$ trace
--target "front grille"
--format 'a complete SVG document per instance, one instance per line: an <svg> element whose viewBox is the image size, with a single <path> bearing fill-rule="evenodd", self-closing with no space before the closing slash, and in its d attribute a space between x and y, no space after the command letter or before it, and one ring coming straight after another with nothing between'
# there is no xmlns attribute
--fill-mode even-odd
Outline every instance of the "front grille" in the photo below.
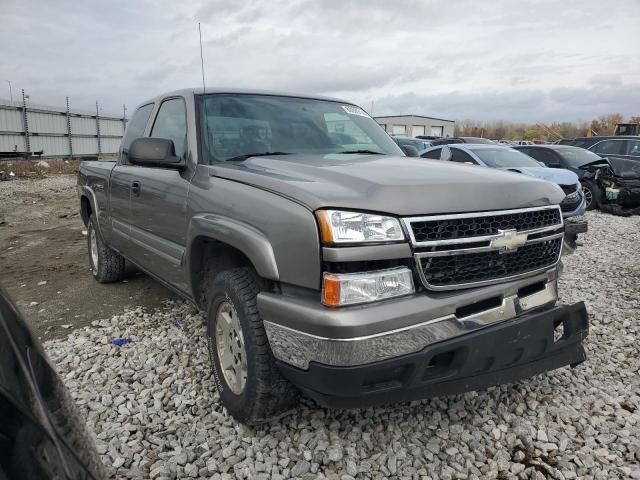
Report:
<svg viewBox="0 0 640 480"><path fill-rule="evenodd" d="M428 289L445 290L497 283L508 279L525 277L555 266L559 260L562 248L563 226L561 210L558 206L550 206L506 211L407 218L402 219L410 234L415 254L417 270L423 285Z"/></svg>
<svg viewBox="0 0 640 480"><path fill-rule="evenodd" d="M557 208L552 209L530 210L511 213L505 213L464 217L453 216L449 218L438 217L434 219L409 220L411 229L416 243L494 235L500 230L514 229L519 231L542 228L561 224L561 215Z"/></svg>
<svg viewBox="0 0 640 480"><path fill-rule="evenodd" d="M497 251L491 251L448 256L423 257L419 258L419 265L423 273L424 280L428 286L441 287L449 287L493 280L497 281L550 266L556 263L559 256L563 240L559 238L523 246L513 253L501 253Z"/></svg>

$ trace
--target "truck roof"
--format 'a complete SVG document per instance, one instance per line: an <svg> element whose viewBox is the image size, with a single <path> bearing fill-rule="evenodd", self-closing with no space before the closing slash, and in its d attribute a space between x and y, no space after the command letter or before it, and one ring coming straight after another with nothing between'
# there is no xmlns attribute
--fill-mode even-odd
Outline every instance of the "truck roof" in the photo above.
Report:
<svg viewBox="0 0 640 480"><path fill-rule="evenodd" d="M225 87L207 87L205 91L208 94L230 94L253 95L262 95L281 96L329 101L349 104L353 103L344 100L331 97L309 94L305 94L279 91L252 89L224 88ZM148 99L139 104L142 105L171 96L199 95L203 95L203 87L197 88L186 88L160 94L154 97Z"/></svg>

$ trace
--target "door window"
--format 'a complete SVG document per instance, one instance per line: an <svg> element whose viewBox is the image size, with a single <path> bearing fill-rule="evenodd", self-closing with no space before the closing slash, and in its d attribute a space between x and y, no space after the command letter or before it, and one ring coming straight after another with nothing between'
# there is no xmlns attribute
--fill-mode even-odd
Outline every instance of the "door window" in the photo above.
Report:
<svg viewBox="0 0 640 480"><path fill-rule="evenodd" d="M462 163L471 163L477 166L477 162L467 153L463 151L456 148L451 148L451 161Z"/></svg>
<svg viewBox="0 0 640 480"><path fill-rule="evenodd" d="M186 108L183 98L174 98L164 101L161 105L155 120L150 137L155 138L163 138L173 141L176 156L183 157L185 153L186 139L187 130L186 123Z"/></svg>
<svg viewBox="0 0 640 480"><path fill-rule="evenodd" d="M615 140L605 140L597 144L590 149L601 156L612 155L618 155L623 154L624 140Z"/></svg>
<svg viewBox="0 0 640 480"><path fill-rule="evenodd" d="M544 149L537 149L533 148L535 149L531 149L528 155L543 163L548 167L557 166L561 164L554 154L554 153Z"/></svg>
<svg viewBox="0 0 640 480"><path fill-rule="evenodd" d="M640 157L640 140L628 140L627 143L628 143L627 148L627 155L635 156Z"/></svg>
<svg viewBox="0 0 640 480"><path fill-rule="evenodd" d="M427 152L422 155L423 158L437 159L441 159L440 158L442 148L441 147L433 149Z"/></svg>

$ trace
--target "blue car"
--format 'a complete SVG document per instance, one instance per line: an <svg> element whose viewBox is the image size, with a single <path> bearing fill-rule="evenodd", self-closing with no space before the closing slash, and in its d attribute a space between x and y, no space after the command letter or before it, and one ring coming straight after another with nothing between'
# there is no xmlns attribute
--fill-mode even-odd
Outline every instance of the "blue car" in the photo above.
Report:
<svg viewBox="0 0 640 480"><path fill-rule="evenodd" d="M557 184L564 190L566 197L560 205L564 218L580 216L585 212L587 204L577 175L573 172L565 169L553 168L548 168L539 162L523 153L514 149L497 145L461 143L437 146L429 148L420 157L465 163L503 170L508 170L543 179Z"/></svg>

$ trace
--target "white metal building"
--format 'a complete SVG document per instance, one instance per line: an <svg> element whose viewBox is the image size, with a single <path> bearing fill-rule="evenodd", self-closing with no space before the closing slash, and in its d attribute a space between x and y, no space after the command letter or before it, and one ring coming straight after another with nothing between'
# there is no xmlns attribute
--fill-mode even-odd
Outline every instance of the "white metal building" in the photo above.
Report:
<svg viewBox="0 0 640 480"><path fill-rule="evenodd" d="M0 152L22 152L27 155L37 154L43 157L60 157L109 155L117 153L127 120L121 116L107 114L97 111L91 112L75 110L68 107L57 107L0 99Z"/></svg>
<svg viewBox="0 0 640 480"><path fill-rule="evenodd" d="M389 134L414 137L427 135L436 136L452 137L454 134L455 121L418 115L399 115L397 116L380 116L374 118Z"/></svg>

